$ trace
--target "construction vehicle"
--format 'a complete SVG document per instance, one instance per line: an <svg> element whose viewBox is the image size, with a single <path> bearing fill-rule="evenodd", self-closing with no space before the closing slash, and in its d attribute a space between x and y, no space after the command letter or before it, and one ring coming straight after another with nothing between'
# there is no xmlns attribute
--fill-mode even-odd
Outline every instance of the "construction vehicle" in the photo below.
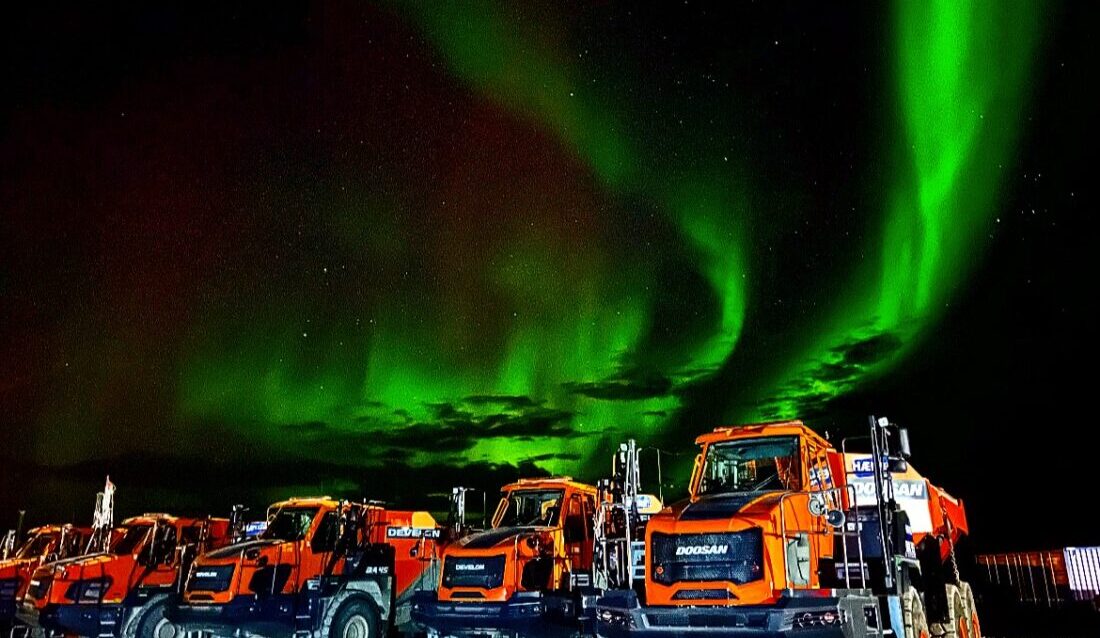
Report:
<svg viewBox="0 0 1100 638"><path fill-rule="evenodd" d="M193 565L182 592L172 603L168 615L179 631L203 631L219 636L344 636L350 638L373 638L393 627L400 629L408 624L409 600L416 589L434 586L439 558L439 547L450 539L429 512L390 510L378 504L352 502L325 497L294 498L271 505L266 528L254 538L202 555Z"/></svg>
<svg viewBox="0 0 1100 638"><path fill-rule="evenodd" d="M42 564L79 555L88 539L90 532L89 528L79 528L70 524L39 526L30 530L24 543L12 551L7 559L0 562L0 632L7 633L11 628L15 618L17 608L23 599L34 571Z"/></svg>
<svg viewBox="0 0 1100 638"><path fill-rule="evenodd" d="M167 631L175 631L163 616L169 596L177 587L181 576L199 552L228 543L229 521L223 518L192 518L153 513L125 519L117 530L112 527L114 486L109 482L97 502L95 521L86 555L45 564L34 571L18 614L19 620L29 627L51 632L103 638L163 638Z"/></svg>
<svg viewBox="0 0 1100 638"><path fill-rule="evenodd" d="M445 549L438 591L418 593L413 606L413 619L431 635L529 635L533 633L574 633L592 628L597 587L614 581L617 576L629 570L630 529L638 530L626 521L637 520L637 470L625 462L638 460L633 441L623 445L616 459L614 478L600 482L599 488L564 477L523 479L503 487L490 529L467 536Z"/></svg>
<svg viewBox="0 0 1100 638"><path fill-rule="evenodd" d="M971 589L958 575L955 547L968 530L963 503L927 481L909 465L908 432L884 419L870 419L870 454L848 453L846 439L839 450L798 420L721 428L700 436L687 499L654 515L646 526L644 587L611 589L596 602L597 634L607 637L690 633L747 636L822 636L973 637L980 633Z"/></svg>

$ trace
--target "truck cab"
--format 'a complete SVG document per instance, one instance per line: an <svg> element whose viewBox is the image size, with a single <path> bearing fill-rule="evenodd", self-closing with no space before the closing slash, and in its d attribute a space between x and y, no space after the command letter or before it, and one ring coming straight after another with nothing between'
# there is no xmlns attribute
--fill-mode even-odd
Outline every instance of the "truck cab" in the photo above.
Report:
<svg viewBox="0 0 1100 638"><path fill-rule="evenodd" d="M908 432L887 420L870 417L871 435L858 438L871 442L871 454L849 454L844 443L839 450L798 420L718 428L695 439L700 451L694 462L688 497L651 518L646 529L646 568L644 589L609 591L596 602L597 632L606 637L678 635L682 633L757 636L841 636L880 635L887 627L894 635L927 636L929 626L945 636L957 624L966 636L978 624L971 591L949 566L954 559L954 545L967 530L963 503L930 483L908 465ZM891 453L890 438L898 438L900 454Z"/></svg>
<svg viewBox="0 0 1100 638"><path fill-rule="evenodd" d="M228 519L178 517L166 514L150 513L124 520L112 536L108 551L49 563L35 570L19 612L19 619L33 627L42 627L48 631L91 636L110 636L135 635L139 638L149 638L165 630L164 611L168 596L177 586L180 573L201 550L225 544L228 533Z"/></svg>
<svg viewBox="0 0 1100 638"><path fill-rule="evenodd" d="M42 564L79 555L87 541L90 530L86 528L78 528L72 525L47 525L31 529L24 543L16 549L9 559L0 562L0 629L6 629L10 627L15 617L16 611L25 594L33 572Z"/></svg>
<svg viewBox="0 0 1100 638"><path fill-rule="evenodd" d="M649 604L677 606L761 604L775 602L785 590L794 587L813 589L819 587L818 561L832 558L833 538L823 517L810 515L808 504L815 491L835 509L839 504L831 477L844 474L831 444L799 421L717 429L696 439L701 449L695 461L688 499L671 506L650 520L646 540L649 556L645 590Z"/></svg>
<svg viewBox="0 0 1100 638"><path fill-rule="evenodd" d="M599 497L597 488L564 477L521 480L503 487L490 529L467 536L448 547L443 556L443 564L437 595L419 595L413 607L413 618L432 633L469 634L522 632L553 618L568 619L572 612L572 590L589 584L593 565L594 530L593 525Z"/></svg>
<svg viewBox="0 0 1100 638"><path fill-rule="evenodd" d="M256 538L233 544L199 557L192 567L181 596L173 604L168 615L181 631L207 631L216 635L252 635L275 636L307 633L326 634L334 627L341 632L345 626L361 629L365 638L407 622L409 596L419 588L434 588L442 530L428 512L391 510L375 505L337 500L330 497L304 497L278 502L269 507L267 526Z"/></svg>

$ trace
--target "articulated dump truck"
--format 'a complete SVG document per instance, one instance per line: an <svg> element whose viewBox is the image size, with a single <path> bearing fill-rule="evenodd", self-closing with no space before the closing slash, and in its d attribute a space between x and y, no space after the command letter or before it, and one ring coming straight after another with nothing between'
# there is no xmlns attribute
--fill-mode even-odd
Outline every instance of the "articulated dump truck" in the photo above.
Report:
<svg viewBox="0 0 1100 638"><path fill-rule="evenodd" d="M633 440L621 446L614 459L612 477L593 486L564 477L524 479L504 486L490 528L467 536L445 549L438 591L424 591L414 598L413 619L432 636L572 635L593 632L595 598L603 588L627 581L636 566L631 564L631 549L640 560L641 550L640 531L648 514L660 506L655 497L638 494L637 452ZM631 531L640 540L631 543Z"/></svg>
<svg viewBox="0 0 1100 638"><path fill-rule="evenodd" d="M34 571L43 564L80 555L90 535L90 530L68 524L40 526L30 530L26 539L6 560L0 561L0 632L6 635L10 630L14 622L17 609L25 595Z"/></svg>
<svg viewBox="0 0 1100 638"><path fill-rule="evenodd" d="M968 529L963 504L926 480L910 466L907 430L871 417L869 435L858 439L869 444L869 453L849 453L846 439L840 450L798 421L719 428L696 439L700 448L691 478L689 498L665 509L651 519L646 527L644 586L605 591L596 604L597 631L602 637L621 638L634 635L819 636L971 637L981 635L971 587L959 577L954 548Z"/></svg>
<svg viewBox="0 0 1100 638"><path fill-rule="evenodd" d="M207 632L216 636L313 636L317 638L373 638L393 629L403 630L408 624L411 593L424 588L435 589L440 550L452 538L427 511L395 511L375 504L351 502L324 497L292 498L270 506L267 527L257 538L209 552L195 561L181 594L167 612L179 632Z"/></svg>
<svg viewBox="0 0 1100 638"><path fill-rule="evenodd" d="M175 633L165 616L168 599L176 590L180 576L199 552L224 544L228 539L228 519L179 517L160 513L150 513L127 519L112 533L103 551L94 551L83 556L47 563L34 572L18 614L20 620L29 627L42 629L50 633L105 638L170 638Z"/></svg>

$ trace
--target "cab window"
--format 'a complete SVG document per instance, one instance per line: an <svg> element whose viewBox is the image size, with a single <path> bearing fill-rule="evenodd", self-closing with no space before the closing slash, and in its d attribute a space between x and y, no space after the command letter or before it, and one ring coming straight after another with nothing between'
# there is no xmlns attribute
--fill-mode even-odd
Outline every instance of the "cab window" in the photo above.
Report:
<svg viewBox="0 0 1100 638"><path fill-rule="evenodd" d="M568 501L568 507L564 521L564 540L568 543L572 543L583 542L587 536L588 525L586 521L584 506L581 496L578 494L572 494Z"/></svg>
<svg viewBox="0 0 1100 638"><path fill-rule="evenodd" d="M336 511L329 511L323 517L318 527L311 540L310 548L315 553L330 552L334 550L338 539L339 527L338 515Z"/></svg>

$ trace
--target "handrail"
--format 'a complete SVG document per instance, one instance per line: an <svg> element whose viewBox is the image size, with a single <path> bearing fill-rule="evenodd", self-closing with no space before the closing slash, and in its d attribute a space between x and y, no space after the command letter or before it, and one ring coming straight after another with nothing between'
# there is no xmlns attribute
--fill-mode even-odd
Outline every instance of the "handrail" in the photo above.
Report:
<svg viewBox="0 0 1100 638"><path fill-rule="evenodd" d="M778 503L780 512L780 537L784 542L782 557L783 589L791 593L795 590L790 581L787 541L798 537L793 537L788 534L786 518L786 504L797 497L806 496L808 506L809 499L816 496L838 498L842 489L845 496L850 496L854 512L855 490L854 485L848 484L843 486L817 490L804 490L787 492L781 495ZM861 523L856 513L853 530L849 532L847 519L833 534L841 537L843 543L845 560L844 571L846 588L851 589L851 571L849 567L850 561L848 555L848 539L854 534L856 541L861 583L866 583L866 576L861 534ZM796 530L797 533L825 534L829 532L823 525L821 529ZM811 553L814 548L811 543ZM834 551L834 559L837 552Z"/></svg>

